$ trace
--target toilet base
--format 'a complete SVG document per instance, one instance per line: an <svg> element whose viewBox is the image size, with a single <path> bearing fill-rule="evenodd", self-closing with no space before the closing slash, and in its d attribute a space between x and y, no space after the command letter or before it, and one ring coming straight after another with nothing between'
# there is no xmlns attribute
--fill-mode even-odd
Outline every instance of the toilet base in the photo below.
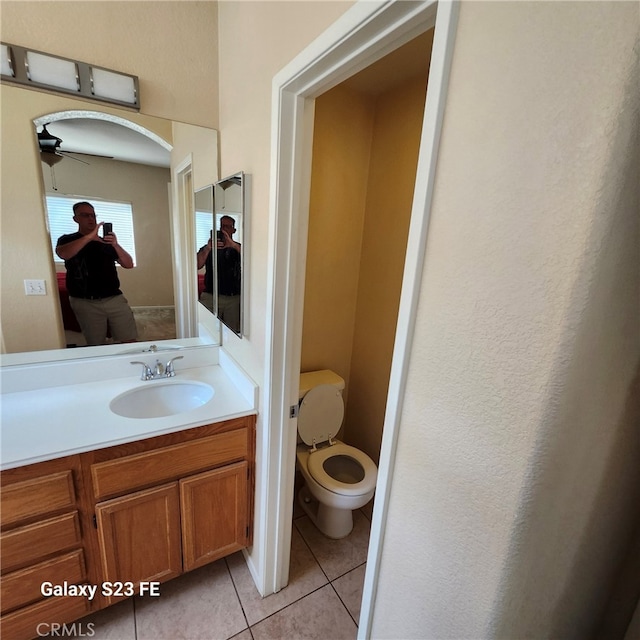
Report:
<svg viewBox="0 0 640 640"><path fill-rule="evenodd" d="M352 510L348 509L339 509L325 505L316 500L305 483L300 490L298 494L298 500L301 507L309 517L319 531L331 539L340 539L349 535L353 528L353 519Z"/></svg>

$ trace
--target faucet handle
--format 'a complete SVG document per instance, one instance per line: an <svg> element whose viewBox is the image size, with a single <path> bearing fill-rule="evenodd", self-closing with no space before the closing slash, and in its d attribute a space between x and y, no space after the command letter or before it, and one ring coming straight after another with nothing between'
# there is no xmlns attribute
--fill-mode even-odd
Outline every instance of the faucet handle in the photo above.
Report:
<svg viewBox="0 0 640 640"><path fill-rule="evenodd" d="M141 379L146 381L151 379L153 377L153 373L150 367L146 363L139 361L132 361L130 364L136 365L134 364L142 365L143 369L142 370Z"/></svg>
<svg viewBox="0 0 640 640"><path fill-rule="evenodd" d="M168 361L165 368L165 374L167 377L171 377L175 376L175 372L173 364L174 360L181 359L185 356L175 356Z"/></svg>

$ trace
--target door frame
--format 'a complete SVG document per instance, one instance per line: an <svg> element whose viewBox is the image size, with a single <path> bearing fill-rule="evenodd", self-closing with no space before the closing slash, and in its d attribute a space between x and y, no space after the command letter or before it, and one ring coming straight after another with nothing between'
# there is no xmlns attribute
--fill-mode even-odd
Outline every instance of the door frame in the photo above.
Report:
<svg viewBox="0 0 640 640"><path fill-rule="evenodd" d="M457 0L359 1L274 77L272 88L272 131L268 270L267 287L266 354L262 436L258 444L260 465L256 539L261 547L253 550L249 565L263 596L281 590L288 582L291 541L297 423L290 410L298 403L312 149L314 104L315 98L430 28L435 29L408 242L388 394L359 630L360 639L370 635L397 439L423 265L435 172L459 7Z"/></svg>

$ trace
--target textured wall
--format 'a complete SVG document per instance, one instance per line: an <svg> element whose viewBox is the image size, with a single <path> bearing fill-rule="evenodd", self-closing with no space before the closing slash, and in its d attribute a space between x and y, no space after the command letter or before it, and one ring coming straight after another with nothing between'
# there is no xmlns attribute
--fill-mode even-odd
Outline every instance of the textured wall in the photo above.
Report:
<svg viewBox="0 0 640 640"><path fill-rule="evenodd" d="M2 0L2 41L89 63L138 76L140 80L141 111L149 115L215 128L218 124L217 3L173 0L158 2L136 1L24 1Z"/></svg>
<svg viewBox="0 0 640 640"><path fill-rule="evenodd" d="M587 637L598 622L637 512L640 463L637 434L638 394L633 382L640 355L639 313L639 127L638 8L636 3L476 3L462 3L448 96L416 329L404 406L374 614L373 638Z"/></svg>

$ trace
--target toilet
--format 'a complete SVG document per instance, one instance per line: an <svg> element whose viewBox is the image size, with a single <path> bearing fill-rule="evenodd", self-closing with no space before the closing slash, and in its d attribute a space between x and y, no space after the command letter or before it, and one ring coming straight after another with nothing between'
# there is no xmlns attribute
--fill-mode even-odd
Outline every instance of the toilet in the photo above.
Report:
<svg viewBox="0 0 640 640"><path fill-rule="evenodd" d="M356 448L345 444L334 437L340 428L344 417L344 406L342 394L346 382L338 375L330 370L301 373L298 416L297 466L306 482L297 495L300 505L318 529L327 537L337 539L347 536L353 528L352 511L366 505L374 495L378 468L368 455Z"/></svg>

